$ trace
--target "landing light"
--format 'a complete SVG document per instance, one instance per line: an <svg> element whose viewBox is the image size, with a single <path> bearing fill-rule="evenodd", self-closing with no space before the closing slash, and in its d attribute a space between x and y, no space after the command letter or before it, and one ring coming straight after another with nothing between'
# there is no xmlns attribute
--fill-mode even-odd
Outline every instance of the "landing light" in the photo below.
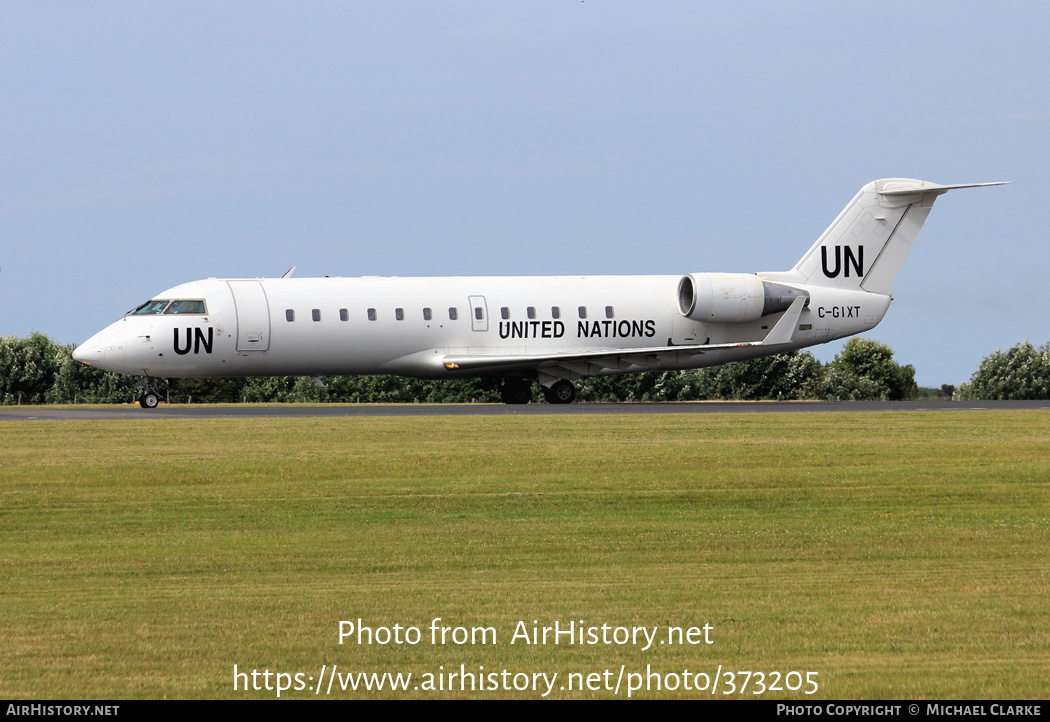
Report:
<svg viewBox="0 0 1050 722"><path fill-rule="evenodd" d="M453 362L449 362L444 364L445 368L451 370L458 369L459 367L458 363Z"/></svg>

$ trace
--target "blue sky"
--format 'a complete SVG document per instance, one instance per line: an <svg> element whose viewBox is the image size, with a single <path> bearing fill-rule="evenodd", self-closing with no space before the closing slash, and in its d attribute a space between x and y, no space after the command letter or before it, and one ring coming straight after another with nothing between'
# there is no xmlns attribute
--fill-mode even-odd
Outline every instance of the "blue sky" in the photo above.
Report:
<svg viewBox="0 0 1050 722"><path fill-rule="evenodd" d="M800 3L588 2L215 3L4 2L0 15L0 336L42 331L61 343L79 343L128 309L178 283L211 276L278 276L294 264L298 275L486 275L609 274L781 270L791 267L863 184L881 177L912 177L946 183L1012 180L1012 186L954 191L940 198L894 287L895 301L885 321L867 336L892 345L898 361L914 365L920 385L960 384L995 348L1050 340L1046 214L1050 139L1050 5L1040 2ZM819 359L830 361L842 342L813 349Z"/></svg>

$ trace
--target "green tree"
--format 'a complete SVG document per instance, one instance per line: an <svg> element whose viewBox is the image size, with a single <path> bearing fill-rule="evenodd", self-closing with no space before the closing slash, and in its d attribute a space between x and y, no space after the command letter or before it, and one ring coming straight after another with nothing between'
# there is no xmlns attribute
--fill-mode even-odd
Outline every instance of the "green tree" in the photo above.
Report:
<svg viewBox="0 0 1050 722"><path fill-rule="evenodd" d="M641 390L644 385L639 383L643 378L652 374L640 374L636 375L604 376L591 377L574 382L577 388L576 401L600 403L604 402L635 401L640 400L645 393Z"/></svg>
<svg viewBox="0 0 1050 722"><path fill-rule="evenodd" d="M702 378L697 371L668 371L664 372L655 372L643 375L651 378L652 382L645 387L639 400L650 402L665 402L691 400L695 400L699 398L695 388L696 383Z"/></svg>
<svg viewBox="0 0 1050 722"><path fill-rule="evenodd" d="M59 365L60 350L45 334L34 332L27 338L20 338L13 336L0 338L0 404L35 404L44 402L48 391L53 385Z"/></svg>
<svg viewBox="0 0 1050 722"><path fill-rule="evenodd" d="M597 402L632 401L663 402L724 399L729 400L791 400L815 398L820 388L821 365L809 352L793 351L788 353L748 360L725 365L694 370L654 372L608 377L593 377L577 382L577 400Z"/></svg>
<svg viewBox="0 0 1050 722"><path fill-rule="evenodd" d="M328 401L328 389L318 386L311 377L278 376L280 377L255 377L246 379L241 390L242 397L249 402L273 402L306 403Z"/></svg>
<svg viewBox="0 0 1050 722"><path fill-rule="evenodd" d="M244 396L243 390L246 382L245 378L229 378L171 379L166 389L163 383L160 388L162 395L166 395L172 403L187 403L191 400L195 403L230 403L242 401Z"/></svg>
<svg viewBox="0 0 1050 722"><path fill-rule="evenodd" d="M962 400L1005 400L1050 399L1050 342L1037 348L1028 340L1005 351L998 350L986 357L969 381L959 386L953 397Z"/></svg>
<svg viewBox="0 0 1050 722"><path fill-rule="evenodd" d="M820 363L808 352L794 352L758 358L747 361L703 369L692 373L696 376L693 394L699 399L760 400L794 400L814 397L820 378Z"/></svg>
<svg viewBox="0 0 1050 722"><path fill-rule="evenodd" d="M58 345L41 333L35 332L26 338L10 337L0 338L0 403L7 404L76 403L127 403L135 398L136 378L106 372L76 361L70 356L75 346Z"/></svg>
<svg viewBox="0 0 1050 722"><path fill-rule="evenodd" d="M46 403L130 403L138 396L137 377L107 372L81 363L73 359L71 353L75 346L59 346L58 351L58 369L51 387L45 397Z"/></svg>
<svg viewBox="0 0 1050 722"><path fill-rule="evenodd" d="M849 340L841 351L826 369L822 385L822 396L828 400L905 400L911 398L918 388L914 380L915 369L910 365L903 366L893 361L893 351L889 346L870 339L854 338Z"/></svg>
<svg viewBox="0 0 1050 722"><path fill-rule="evenodd" d="M646 401L681 401L722 399L729 400L792 400L814 398L819 387L821 365L809 352L794 352L758 358L715 367L684 371L658 372L628 377L635 386L635 399Z"/></svg>
<svg viewBox="0 0 1050 722"><path fill-rule="evenodd" d="M443 381L411 380L412 398L404 400L434 403L464 403L468 402L489 403L500 403L500 395L495 380L475 378L465 378ZM533 401L539 400L538 391L534 389Z"/></svg>

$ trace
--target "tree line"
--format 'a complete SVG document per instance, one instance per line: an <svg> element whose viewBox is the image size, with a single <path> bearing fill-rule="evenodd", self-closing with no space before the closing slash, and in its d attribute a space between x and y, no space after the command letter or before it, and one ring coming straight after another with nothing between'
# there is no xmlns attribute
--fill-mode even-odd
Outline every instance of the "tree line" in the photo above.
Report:
<svg viewBox="0 0 1050 722"><path fill-rule="evenodd" d="M1004 352L998 351L986 358L970 380L956 389L945 385L940 391L917 388L914 367L897 363L889 346L869 339L852 338L831 363L823 364L805 350L715 367L688 371L657 371L631 375L589 378L576 382L578 402L733 400L906 400L924 394L953 396L959 399L1050 399L1050 343L1037 349L1027 341ZM259 377L216 379L171 379L160 384L161 395L172 403L265 402L433 403L500 402L499 389L483 379L423 380L389 376L339 376L325 378L323 388L308 377ZM138 396L137 377L109 373L72 360L74 346L57 344L38 331L26 338L0 337L0 404L130 403ZM533 401L543 398L536 387Z"/></svg>

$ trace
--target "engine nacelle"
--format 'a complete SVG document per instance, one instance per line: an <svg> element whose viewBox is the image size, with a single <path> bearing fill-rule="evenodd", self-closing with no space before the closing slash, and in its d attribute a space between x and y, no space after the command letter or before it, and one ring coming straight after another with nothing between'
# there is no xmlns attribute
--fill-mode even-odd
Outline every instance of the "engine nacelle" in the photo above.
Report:
<svg viewBox="0 0 1050 722"><path fill-rule="evenodd" d="M754 321L771 314L785 311L794 299L800 296L808 297L808 293L798 289L762 280L754 274L704 273L686 275L680 280L678 288L678 309L681 314L695 321L715 323L744 323Z"/></svg>

